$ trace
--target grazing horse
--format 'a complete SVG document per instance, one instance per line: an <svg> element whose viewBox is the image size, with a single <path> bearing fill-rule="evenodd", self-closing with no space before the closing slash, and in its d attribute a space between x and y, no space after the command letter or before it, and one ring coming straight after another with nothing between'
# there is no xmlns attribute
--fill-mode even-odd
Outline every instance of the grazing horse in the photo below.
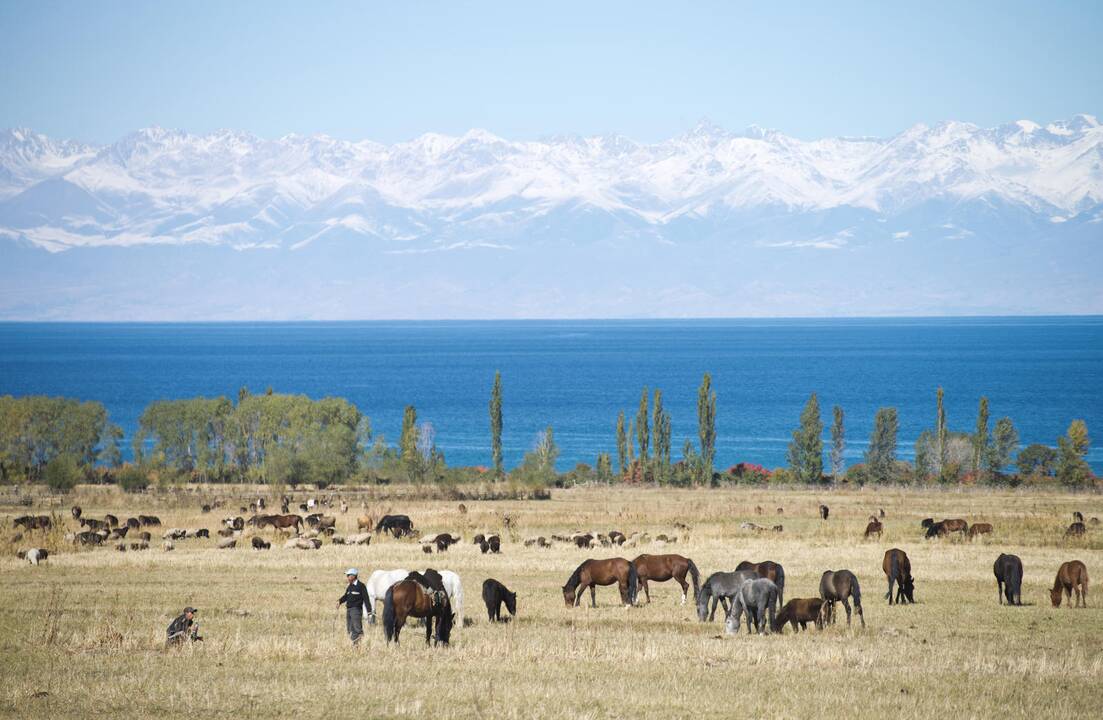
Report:
<svg viewBox="0 0 1103 720"><path fill-rule="evenodd" d="M297 535L301 533L303 523L303 519L300 515L294 514L284 514L282 515L275 515L267 516L266 522L274 528L281 531L293 528Z"/></svg>
<svg viewBox="0 0 1103 720"><path fill-rule="evenodd" d="M785 574L784 569L779 563L767 560L762 562L754 563L747 561L740 562L736 567L736 571L742 571L747 570L754 571L760 577L769 579L777 585L779 594L779 603L784 603Z"/></svg>
<svg viewBox="0 0 1103 720"><path fill-rule="evenodd" d="M489 622L501 622L501 606L503 602L512 618L516 616L516 593L510 591L501 583L494 579L486 579L482 587L482 596L487 609Z"/></svg>
<svg viewBox="0 0 1103 720"><path fill-rule="evenodd" d="M993 565L993 570L997 583L998 602L1002 605L1005 597L1008 605L1021 605L1021 586L1023 575L1023 567L1021 559L1017 555L1000 554Z"/></svg>
<svg viewBox="0 0 1103 720"><path fill-rule="evenodd" d="M388 589L396 583L408 577L410 572L404 569L396 569L392 570L377 570L372 572L366 584L368 599L367 609L369 624L376 624L376 602L383 600Z"/></svg>
<svg viewBox="0 0 1103 720"><path fill-rule="evenodd" d="M1053 588L1049 591L1053 607L1060 607L1062 599L1062 591L1068 597L1068 608L1073 608L1073 592L1076 592L1076 607L1087 607L1086 602L1089 580L1085 564L1077 559L1063 563L1058 570Z"/></svg>
<svg viewBox="0 0 1103 720"><path fill-rule="evenodd" d="M847 597L853 597L855 610L859 616L863 628L865 627L864 616L862 609L860 587L856 576L850 571L846 569L835 571L825 571L821 577L820 588L820 596L825 602L822 610L825 616L825 621L834 624L835 620L834 603L840 600L846 610L848 627L851 623L851 608Z"/></svg>
<svg viewBox="0 0 1103 720"><path fill-rule="evenodd" d="M898 604L902 601L909 603L914 603L914 581L911 574L910 560L903 550L893 548L885 553L883 561L883 570L888 580L888 591L886 595L890 605ZM893 593L893 583L897 584L897 593L894 600Z"/></svg>
<svg viewBox="0 0 1103 720"><path fill-rule="evenodd" d="M962 537L966 536L969 528L968 523L962 519L946 519L941 522L942 530L941 534L948 534L954 532L960 532Z"/></svg>
<svg viewBox="0 0 1103 720"><path fill-rule="evenodd" d="M414 534L414 526L410 518L406 515L384 515L377 524L375 529L376 533L383 532L389 532L397 539Z"/></svg>
<svg viewBox="0 0 1103 720"><path fill-rule="evenodd" d="M579 606L582 595L588 587L590 591L592 607L596 607L596 585L604 586L618 584L622 602L627 607L635 604L637 596L639 576L635 564L623 558L616 557L602 560L591 559L585 561L579 565L562 588L564 601L567 607Z"/></svg>
<svg viewBox="0 0 1103 720"><path fill-rule="evenodd" d="M433 588L422 582L431 579L417 573L412 573L410 577L395 584L387 589L384 599L383 622L386 640L398 643L400 632L408 617L424 618L426 622L426 642L447 645L449 641L454 619L447 593L443 589ZM436 631L434 635L434 619L436 619Z"/></svg>
<svg viewBox="0 0 1103 720"><path fill-rule="evenodd" d="M1082 522L1075 522L1069 525L1065 533L1065 537L1078 537L1083 536L1086 532L1086 525Z"/></svg>
<svg viewBox="0 0 1103 720"><path fill-rule="evenodd" d="M685 580L687 573L691 577L695 603L698 596L700 585L699 571L692 560L683 556L675 554L654 555L646 554L641 554L633 560L638 576L638 580L644 591L648 603L650 603L649 588L648 581L663 582L673 579L677 581L682 590L681 604L685 604L689 586Z"/></svg>
<svg viewBox="0 0 1103 720"><path fill-rule="evenodd" d="M697 596L697 613L700 621L713 621L718 603L723 606L725 617L730 610L730 603L744 582L758 578L758 574L753 569L734 572L719 572L711 574L704 582ZM711 609L708 607L711 598Z"/></svg>
<svg viewBox="0 0 1103 720"><path fill-rule="evenodd" d="M871 517L871 518L864 532L864 538L867 539L875 535L879 538L883 535L883 524L875 518Z"/></svg>
<svg viewBox="0 0 1103 720"><path fill-rule="evenodd" d="M451 604L455 613L455 619L459 627L463 627L463 621L464 617L463 606L464 599L462 585L459 575L453 571L447 570L441 570L439 573L445 592L447 592ZM428 569L426 573L431 572Z"/></svg>
<svg viewBox="0 0 1103 720"><path fill-rule="evenodd" d="M753 619L756 632L760 634L770 634L776 622L776 607L778 603L778 588L774 582L765 578L758 578L744 583L734 597L732 606L726 618L725 627L726 634L734 634L738 632L741 616L746 615L747 633L751 634L751 624Z"/></svg>
<svg viewBox="0 0 1103 720"><path fill-rule="evenodd" d="M932 522L926 526L925 538L928 539L939 537L945 534L944 523L942 522Z"/></svg>
<svg viewBox="0 0 1103 720"><path fill-rule="evenodd" d="M971 541L980 535L993 533L993 526L989 523L975 523L969 528L968 537Z"/></svg>
<svg viewBox="0 0 1103 720"><path fill-rule="evenodd" d="M819 513L822 520L828 520L830 510L827 505L821 504L819 507Z"/></svg>
<svg viewBox="0 0 1103 720"><path fill-rule="evenodd" d="M807 623L812 622L818 630L823 630L823 620L821 613L824 601L819 598L800 598L791 600L778 612L772 631L779 633L783 632L784 624L789 623L795 632L807 629Z"/></svg>

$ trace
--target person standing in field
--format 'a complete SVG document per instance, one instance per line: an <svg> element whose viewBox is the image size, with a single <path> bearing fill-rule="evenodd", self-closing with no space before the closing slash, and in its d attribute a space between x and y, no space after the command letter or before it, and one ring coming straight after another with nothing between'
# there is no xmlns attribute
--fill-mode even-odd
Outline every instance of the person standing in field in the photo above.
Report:
<svg viewBox="0 0 1103 720"><path fill-rule="evenodd" d="M167 636L166 645L172 646L181 644L187 640L196 641L203 640L198 634L199 627L198 621L194 620L194 614L198 611L190 606L185 608L182 614L174 619L167 629Z"/></svg>
<svg viewBox="0 0 1103 720"><path fill-rule="evenodd" d="M347 631L353 646L358 646L363 633L363 627L362 623L365 603L368 596L366 586L358 580L358 570L350 567L346 572L347 586L345 592L337 601L338 608L344 603L346 607L346 621Z"/></svg>

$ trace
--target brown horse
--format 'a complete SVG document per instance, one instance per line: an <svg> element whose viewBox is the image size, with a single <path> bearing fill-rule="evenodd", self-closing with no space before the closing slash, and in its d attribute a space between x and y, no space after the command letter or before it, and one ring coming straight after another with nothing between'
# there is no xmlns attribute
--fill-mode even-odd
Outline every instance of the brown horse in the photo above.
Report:
<svg viewBox="0 0 1103 720"><path fill-rule="evenodd" d="M440 584L439 575L436 579L437 589L426 585L431 579L416 573L411 573L410 577L393 585L387 590L384 600L383 623L386 640L398 643L400 632L408 617L425 618L426 642L447 645L449 641L454 619L448 594ZM433 633L434 617L436 621L436 634ZM425 583L413 578L421 578Z"/></svg>
<svg viewBox="0 0 1103 720"><path fill-rule="evenodd" d="M865 628L864 617L861 604L861 594L858 580L852 572L846 569L835 571L825 571L821 577L820 588L820 597L825 601L821 611L825 623L835 623L834 605L835 601L841 601L846 611L848 627L851 623L851 608L847 598L853 597L855 609L861 621L862 627Z"/></svg>
<svg viewBox="0 0 1103 720"><path fill-rule="evenodd" d="M778 589L778 602L780 606L784 601L785 573L783 567L778 563L768 560L763 562L754 563L750 561L743 561L738 564L735 570L736 572L750 570L754 572L761 578L765 578L774 582Z"/></svg>
<svg viewBox="0 0 1103 720"><path fill-rule="evenodd" d="M818 598L799 598L788 601L776 616L773 631L780 633L786 623L791 624L793 631L806 630L808 622L812 622L817 629L823 630L823 619L820 614L825 600Z"/></svg>
<svg viewBox="0 0 1103 720"><path fill-rule="evenodd" d="M942 530L939 534L948 534L954 532L960 532L963 538L965 537L969 528L968 523L962 519L946 519L941 522Z"/></svg>
<svg viewBox="0 0 1103 720"><path fill-rule="evenodd" d="M975 523L969 528L968 537L971 540L975 539L978 535L989 534L993 534L993 526L989 523Z"/></svg>
<svg viewBox="0 0 1103 720"><path fill-rule="evenodd" d="M1082 522L1075 522L1070 524L1065 533L1065 537L1078 537L1083 536L1086 532L1086 525Z"/></svg>
<svg viewBox="0 0 1103 720"><path fill-rule="evenodd" d="M1053 607L1060 607L1062 599L1062 591L1068 599L1068 607L1073 608L1073 592L1076 592L1076 607L1087 607L1086 602L1089 580L1085 564L1077 559L1063 563L1058 570L1053 588L1049 591Z"/></svg>
<svg viewBox="0 0 1103 720"><path fill-rule="evenodd" d="M685 604L689 585L685 580L687 573L691 577L695 603L700 589L700 581L698 569L692 560L677 554L652 555L648 554L641 554L633 560L638 576L638 580L644 591L649 604L650 600L648 581L663 582L673 579L677 581L682 590L681 604Z"/></svg>
<svg viewBox="0 0 1103 720"><path fill-rule="evenodd" d="M595 586L605 586L617 583L619 587L622 603L626 606L634 605L636 601L639 577L635 564L623 558L616 557L602 560L588 560L579 565L562 588L564 600L567 607L577 607L586 588L590 589L592 607L596 607L596 597Z"/></svg>
<svg viewBox="0 0 1103 720"><path fill-rule="evenodd" d="M888 591L886 595L890 605L899 604L903 601L909 603L914 603L914 581L911 574L910 560L903 550L893 548L885 553L883 561L883 570L888 580ZM897 592L894 599L893 592L893 585L897 584Z"/></svg>
<svg viewBox="0 0 1103 720"><path fill-rule="evenodd" d="M874 535L881 537L883 532L883 524L878 520L871 517L870 522L868 523L864 533L864 538L868 539Z"/></svg>

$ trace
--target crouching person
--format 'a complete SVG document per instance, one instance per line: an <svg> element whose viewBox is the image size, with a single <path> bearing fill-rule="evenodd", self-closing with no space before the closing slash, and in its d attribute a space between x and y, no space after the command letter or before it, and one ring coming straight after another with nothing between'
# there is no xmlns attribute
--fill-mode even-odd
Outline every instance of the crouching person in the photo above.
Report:
<svg viewBox="0 0 1103 720"><path fill-rule="evenodd" d="M182 644L188 641L200 641L204 639L198 635L199 625L194 616L197 610L189 606L185 608L182 614L174 619L167 629L167 636L166 645L170 647Z"/></svg>

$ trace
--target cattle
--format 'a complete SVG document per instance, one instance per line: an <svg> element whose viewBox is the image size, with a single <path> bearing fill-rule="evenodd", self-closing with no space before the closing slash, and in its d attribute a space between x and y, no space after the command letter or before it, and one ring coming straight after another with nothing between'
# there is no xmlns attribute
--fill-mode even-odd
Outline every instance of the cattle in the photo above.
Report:
<svg viewBox="0 0 1103 720"><path fill-rule="evenodd" d="M251 539L251 544L253 549L258 550L268 550L271 546L270 542L268 542L257 536L253 536Z"/></svg>

